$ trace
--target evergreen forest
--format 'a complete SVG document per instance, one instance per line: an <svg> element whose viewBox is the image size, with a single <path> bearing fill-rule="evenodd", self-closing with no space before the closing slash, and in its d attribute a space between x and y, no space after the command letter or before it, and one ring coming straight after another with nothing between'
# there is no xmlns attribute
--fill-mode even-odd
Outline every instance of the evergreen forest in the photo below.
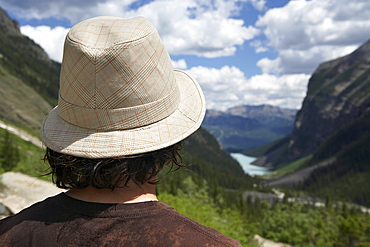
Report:
<svg viewBox="0 0 370 247"><path fill-rule="evenodd" d="M263 187L260 179L251 177L247 175L233 175L240 174L238 165L216 169L212 169L212 164L200 158L203 154L212 157L216 167L222 164L228 156L224 155L216 156L220 149L214 138L210 138L209 133L201 129L192 137L184 141L181 153L183 164L188 166L179 169L167 167L160 175L160 183L157 189L159 199L174 207L177 211L205 225L213 228L237 240L244 246L259 246L253 239L254 235L258 235L270 240L296 246L370 246L370 214L361 212L358 208L345 203L334 201L328 196L324 206L318 206L313 203L294 203L284 200L272 203L262 200L242 197L245 190L253 190L263 192L271 192L271 188ZM46 180L51 181L51 177L43 176L48 170L42 159L44 150L35 146L29 142L25 141L3 129L0 129L0 172L12 171L20 172ZM209 148L202 151L199 145L204 145ZM290 195L297 192L285 192ZM194 149L200 151L193 154ZM9 159L13 162L4 162Z"/></svg>

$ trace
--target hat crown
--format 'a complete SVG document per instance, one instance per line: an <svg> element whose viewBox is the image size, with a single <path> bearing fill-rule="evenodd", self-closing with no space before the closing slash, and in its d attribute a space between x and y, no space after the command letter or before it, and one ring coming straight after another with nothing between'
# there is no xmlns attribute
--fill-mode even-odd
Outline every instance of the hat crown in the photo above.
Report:
<svg viewBox="0 0 370 247"><path fill-rule="evenodd" d="M176 109L180 101L180 95L174 74L171 60L154 26L142 16L131 19L126 19L114 17L97 17L82 22L74 26L68 34L65 42L62 66L60 78L59 113L64 120L79 127L91 129L108 130L136 128L156 122L172 114Z"/></svg>
<svg viewBox="0 0 370 247"><path fill-rule="evenodd" d="M206 107L203 93L198 83L189 75L183 71L173 69L171 60L161 41L160 37L153 25L143 17L138 17L131 19L125 19L117 17L97 17L80 22L72 28L66 37L60 79L59 103L46 117L41 130L41 138L45 145L54 151L79 157L94 158L102 158L119 157L150 152L164 148L183 140L199 128L204 117Z"/></svg>
<svg viewBox="0 0 370 247"><path fill-rule="evenodd" d="M130 19L119 18L117 17L103 16L85 20L77 24L69 31L68 36L70 39L87 47L99 49L108 48L117 44L131 43L141 39L151 33L156 32L155 27L143 17L137 17Z"/></svg>

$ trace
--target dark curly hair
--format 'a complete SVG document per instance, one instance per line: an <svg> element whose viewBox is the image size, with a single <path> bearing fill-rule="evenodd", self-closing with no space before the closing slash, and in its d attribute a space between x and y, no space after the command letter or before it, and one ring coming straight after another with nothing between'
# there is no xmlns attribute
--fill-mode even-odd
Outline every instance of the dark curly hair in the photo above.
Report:
<svg viewBox="0 0 370 247"><path fill-rule="evenodd" d="M137 155L111 158L90 159L60 153L47 148L44 160L49 163L51 170L47 175L52 175L53 181L57 187L67 189L82 189L91 186L100 189L109 189L113 190L114 188L127 186L127 184L131 179L139 186L145 183L158 184L156 176L162 169L165 165L170 164L173 166L182 167L182 161L178 151L181 149L181 142L169 147L151 152Z"/></svg>

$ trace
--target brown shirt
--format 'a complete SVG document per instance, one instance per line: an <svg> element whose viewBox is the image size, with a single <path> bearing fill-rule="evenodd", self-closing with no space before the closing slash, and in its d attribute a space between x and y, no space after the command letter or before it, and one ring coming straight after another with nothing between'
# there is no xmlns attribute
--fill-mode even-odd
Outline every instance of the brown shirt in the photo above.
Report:
<svg viewBox="0 0 370 247"><path fill-rule="evenodd" d="M26 209L21 212L0 221L0 246L38 246L90 246L139 246L189 246L193 247L200 246L241 246L238 242L222 234L211 228L206 227L178 213L171 207L162 202L144 202L128 204L109 204L85 202L70 197L62 193L56 196L51 197Z"/></svg>

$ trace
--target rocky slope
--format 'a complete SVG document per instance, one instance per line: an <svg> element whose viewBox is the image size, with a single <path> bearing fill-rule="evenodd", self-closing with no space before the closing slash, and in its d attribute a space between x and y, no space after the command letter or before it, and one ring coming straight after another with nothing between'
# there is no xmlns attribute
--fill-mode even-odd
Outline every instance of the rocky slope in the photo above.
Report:
<svg viewBox="0 0 370 247"><path fill-rule="evenodd" d="M27 37L20 33L18 23L8 17L5 11L0 8L0 118L23 128L35 131L38 131L41 122L46 114L56 102L58 87L60 64L50 60L44 50Z"/></svg>
<svg viewBox="0 0 370 247"><path fill-rule="evenodd" d="M302 109L298 112L292 134L271 146L254 164L276 168L288 166L296 160L300 165L293 173L281 178L266 182L272 186L293 186L316 196L322 197L329 196L338 200L350 201L366 206L370 206L370 189L369 184L370 166L370 40L349 55L321 64L309 81L307 95L303 103ZM299 158L304 158L305 162L299 162Z"/></svg>
<svg viewBox="0 0 370 247"><path fill-rule="evenodd" d="M295 159L311 153L319 146L325 142L329 136L357 118L363 117L365 113L369 111L370 105L370 41L363 45L351 54L335 60L321 64L311 78L308 85L308 92L303 104L302 109L298 112L295 126L290 143L289 153L291 158Z"/></svg>
<svg viewBox="0 0 370 247"><path fill-rule="evenodd" d="M307 96L304 100L301 110L298 111L293 130L291 135L273 147L262 157L256 161L257 164L267 166L276 167L314 153L333 135L349 124L359 119L363 119L370 109L370 42L367 42L352 53L346 56L321 64L309 80Z"/></svg>
<svg viewBox="0 0 370 247"><path fill-rule="evenodd" d="M15 20L10 19L7 14L4 10L0 8L0 24L4 29L2 30L7 30L7 32L12 34L15 35L20 35L20 32L19 23Z"/></svg>

